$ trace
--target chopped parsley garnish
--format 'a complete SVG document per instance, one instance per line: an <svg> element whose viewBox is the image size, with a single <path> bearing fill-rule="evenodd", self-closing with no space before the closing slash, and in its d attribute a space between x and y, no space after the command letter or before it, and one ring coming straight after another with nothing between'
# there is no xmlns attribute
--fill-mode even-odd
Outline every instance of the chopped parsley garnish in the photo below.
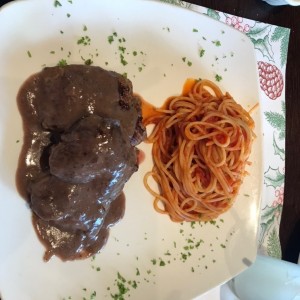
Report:
<svg viewBox="0 0 300 300"><path fill-rule="evenodd" d="M119 46L119 51L123 53L125 53L126 48L121 46Z"/></svg>
<svg viewBox="0 0 300 300"><path fill-rule="evenodd" d="M198 29L195 29L194 27L193 32L198 32Z"/></svg>
<svg viewBox="0 0 300 300"><path fill-rule="evenodd" d="M151 261L153 265L156 265L157 262L156 259L152 259Z"/></svg>
<svg viewBox="0 0 300 300"><path fill-rule="evenodd" d="M133 56L136 56L137 55L137 51L133 51Z"/></svg>
<svg viewBox="0 0 300 300"><path fill-rule="evenodd" d="M204 56L205 52L204 48L203 50L202 48L199 52L199 56L202 57Z"/></svg>
<svg viewBox="0 0 300 300"><path fill-rule="evenodd" d="M60 32L62 35L64 33L61 29Z"/></svg>
<svg viewBox="0 0 300 300"><path fill-rule="evenodd" d="M161 266L165 266L167 264L162 260L161 259L159 265Z"/></svg>
<svg viewBox="0 0 300 300"><path fill-rule="evenodd" d="M123 54L120 54L120 60L123 66L127 65L128 63L125 59Z"/></svg>
<svg viewBox="0 0 300 300"><path fill-rule="evenodd" d="M219 82L223 79L222 76L221 76L217 74L215 76L216 81Z"/></svg>
<svg viewBox="0 0 300 300"><path fill-rule="evenodd" d="M28 57L31 58L32 56L31 52L28 50L27 53Z"/></svg>
<svg viewBox="0 0 300 300"><path fill-rule="evenodd" d="M141 72L142 71L142 67L138 67L138 71Z"/></svg>
<svg viewBox="0 0 300 300"><path fill-rule="evenodd" d="M187 64L188 66L192 66L192 62L190 61L188 61Z"/></svg>
<svg viewBox="0 0 300 300"><path fill-rule="evenodd" d="M88 59L84 61L85 63L85 65L92 65L93 63L94 62L90 59Z"/></svg>
<svg viewBox="0 0 300 300"><path fill-rule="evenodd" d="M78 39L77 43L78 45L83 44L85 46L90 45L91 41L90 37L88 36L83 36L79 39Z"/></svg>
<svg viewBox="0 0 300 300"><path fill-rule="evenodd" d="M68 65L66 60L65 59L61 59L58 63L57 66L63 67L67 65Z"/></svg>
<svg viewBox="0 0 300 300"><path fill-rule="evenodd" d="M113 35L109 35L111 36L108 36L108 42L111 44L114 40L114 39Z"/></svg>
<svg viewBox="0 0 300 300"><path fill-rule="evenodd" d="M140 272L138 268L136 268L136 275L139 276L140 274Z"/></svg>
<svg viewBox="0 0 300 300"><path fill-rule="evenodd" d="M68 1L71 5L73 3L72 0L68 0Z"/></svg>
<svg viewBox="0 0 300 300"><path fill-rule="evenodd" d="M85 25L83 25L83 31L87 31L87 26Z"/></svg>
<svg viewBox="0 0 300 300"><path fill-rule="evenodd" d="M16 139L16 143L19 143L21 141L17 140Z"/></svg>
<svg viewBox="0 0 300 300"><path fill-rule="evenodd" d="M54 7L58 7L63 5L59 2L59 1L55 0L54 3Z"/></svg>
<svg viewBox="0 0 300 300"><path fill-rule="evenodd" d="M182 61L185 62L186 61L186 57L182 57Z"/></svg>
<svg viewBox="0 0 300 300"><path fill-rule="evenodd" d="M221 42L218 40L214 41L211 42L215 44L215 46L219 47L220 45L221 47Z"/></svg>
<svg viewBox="0 0 300 300"><path fill-rule="evenodd" d="M97 271L99 272L101 269L100 267L97 267L96 270Z"/></svg>
<svg viewBox="0 0 300 300"><path fill-rule="evenodd" d="M225 248L227 247L223 244L221 244L219 245L223 248Z"/></svg>
<svg viewBox="0 0 300 300"><path fill-rule="evenodd" d="M50 51L50 54L55 54L55 51Z"/></svg>
<svg viewBox="0 0 300 300"><path fill-rule="evenodd" d="M71 16L68 12L67 15L68 18Z"/></svg>

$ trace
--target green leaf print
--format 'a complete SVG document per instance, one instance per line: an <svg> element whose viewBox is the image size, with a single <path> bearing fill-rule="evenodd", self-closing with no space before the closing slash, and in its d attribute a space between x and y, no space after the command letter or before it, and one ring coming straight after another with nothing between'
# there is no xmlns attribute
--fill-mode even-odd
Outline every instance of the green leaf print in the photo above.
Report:
<svg viewBox="0 0 300 300"><path fill-rule="evenodd" d="M247 34L248 37L250 38L254 45L255 49L259 50L262 54L263 56L268 58L270 61L274 62L273 56L273 52L272 47L269 40L269 35L272 27L270 25L258 22L257 21Z"/></svg>
<svg viewBox="0 0 300 300"><path fill-rule="evenodd" d="M274 151L275 155L279 155L282 161L283 160L285 159L285 151L284 149L279 147L277 143L275 138L275 134L273 132L273 143Z"/></svg>
<svg viewBox="0 0 300 300"><path fill-rule="evenodd" d="M285 138L285 127L286 123L285 114L285 104L286 103L282 102L282 114L275 112L266 112L264 113L267 121L268 121L271 126L279 131L279 139L281 140Z"/></svg>
<svg viewBox="0 0 300 300"><path fill-rule="evenodd" d="M264 184L265 182L266 186L270 186L274 187L274 189L281 186L284 182L284 174L282 174L279 170L279 168L275 169L271 168L273 167L268 167L270 168L264 173Z"/></svg>
<svg viewBox="0 0 300 300"><path fill-rule="evenodd" d="M162 2L168 3L183 7L188 8L192 5L191 4L181 0L159 0Z"/></svg>
<svg viewBox="0 0 300 300"><path fill-rule="evenodd" d="M217 20L220 20L220 17L219 13L215 10L208 8L207 10L207 14L208 16Z"/></svg>
<svg viewBox="0 0 300 300"><path fill-rule="evenodd" d="M279 236L275 228L275 226L268 237L267 246L267 252L269 256L279 259L281 259L281 248L280 243Z"/></svg>
<svg viewBox="0 0 300 300"><path fill-rule="evenodd" d="M280 41L280 51L281 67L282 67L286 64L287 58L288 47L289 39L289 35L290 31L288 28L280 27L276 27L271 37L271 41Z"/></svg>

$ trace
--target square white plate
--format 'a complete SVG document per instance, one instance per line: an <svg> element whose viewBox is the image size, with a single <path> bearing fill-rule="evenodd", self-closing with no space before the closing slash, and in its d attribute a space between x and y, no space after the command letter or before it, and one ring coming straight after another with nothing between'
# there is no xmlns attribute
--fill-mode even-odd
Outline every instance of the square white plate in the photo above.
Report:
<svg viewBox="0 0 300 300"><path fill-rule="evenodd" d="M61 0L55 8L54 1L29 0L13 2L0 9L0 153L1 157L0 188L0 292L4 300L111 299L119 293L119 288L130 289L123 298L138 299L191 299L228 280L243 270L254 261L256 254L260 196L262 180L261 127L259 109L254 114L257 135L251 156L252 166L248 168L250 175L245 180L233 208L214 222L205 224L174 224L167 217L156 213L152 205L153 199L143 186L143 175L152 168L151 146L143 144L139 147L146 152L146 159L125 187L126 211L124 219L112 229L108 243L101 253L92 259L64 263L55 257L46 264L42 259L44 249L33 230L30 211L15 189L15 174L22 141L22 125L16 102L16 95L21 84L32 74L41 70L43 66L54 66L63 58L69 63L83 63L83 60L91 59L95 65L126 74L133 81L134 90L155 105L160 106L168 96L180 93L184 81L190 77L214 80L217 74L223 77L219 84L222 90L230 92L233 97L247 109L259 101L257 70L253 45L247 37L234 29L203 15L178 7L150 1ZM200 50L204 50L204 56L200 56Z"/></svg>

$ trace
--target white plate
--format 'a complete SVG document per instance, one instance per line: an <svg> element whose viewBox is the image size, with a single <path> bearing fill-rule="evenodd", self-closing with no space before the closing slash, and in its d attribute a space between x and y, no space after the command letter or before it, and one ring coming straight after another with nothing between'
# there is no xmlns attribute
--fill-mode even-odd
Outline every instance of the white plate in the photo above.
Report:
<svg viewBox="0 0 300 300"><path fill-rule="evenodd" d="M135 91L157 106L161 105L167 96L180 93L184 80L189 77L215 79L216 73L224 78L218 83L224 92L229 91L245 108L249 108L259 101L256 63L253 46L245 35L206 16L181 8L156 2L140 1L59 0L62 6L54 7L54 1L31 0L15 2L4 7L0 12L0 34L1 38L0 55L0 150L1 156L0 187L0 292L4 300L91 299L111 299L118 291L119 274L125 278L124 286L130 289L125 298L130 294L130 299L191 299L231 278L246 268L255 259L261 185L262 181L261 133L259 111L254 112L257 137L251 158L252 166L248 169L251 175L246 178L234 207L213 224L174 224L167 217L157 214L152 207L152 198L143 186L143 176L152 166L150 146L140 146L146 153L146 159L125 187L127 203L125 218L112 229L108 243L103 251L93 259L64 263L56 258L45 264L42 259L44 249L33 230L30 211L15 189L15 173L22 142L22 129L20 116L16 104L16 95L19 87L28 76L40 70L44 65L52 66L62 59L66 59L68 63L83 63L82 59L92 58L94 64L122 73L126 72L133 83ZM126 47L124 58L128 64L124 66L121 61L119 46ZM87 35L91 40L88 45L78 44L78 40ZM110 44L107 39L115 32L114 41ZM206 50L201 58L200 49Z"/></svg>

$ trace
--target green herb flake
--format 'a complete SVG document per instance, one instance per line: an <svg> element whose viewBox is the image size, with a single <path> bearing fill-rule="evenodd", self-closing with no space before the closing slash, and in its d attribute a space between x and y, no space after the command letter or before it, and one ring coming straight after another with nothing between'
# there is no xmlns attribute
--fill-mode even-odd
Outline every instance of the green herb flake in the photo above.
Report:
<svg viewBox="0 0 300 300"><path fill-rule="evenodd" d="M60 33L63 34L64 34L64 31L60 30Z"/></svg>
<svg viewBox="0 0 300 300"><path fill-rule="evenodd" d="M120 54L120 61L123 66L127 65L128 63L125 59L123 54Z"/></svg>
<svg viewBox="0 0 300 300"><path fill-rule="evenodd" d="M88 36L82 36L82 37L78 39L77 44L79 45L81 44L85 46L90 45L91 41L91 38Z"/></svg>
<svg viewBox="0 0 300 300"><path fill-rule="evenodd" d="M226 248L226 245L222 244L219 245L223 248Z"/></svg>
<svg viewBox="0 0 300 300"><path fill-rule="evenodd" d="M135 290L137 287L138 286L136 281L134 279L131 285Z"/></svg>
<svg viewBox="0 0 300 300"><path fill-rule="evenodd" d="M87 26L85 25L83 25L83 31L87 31Z"/></svg>
<svg viewBox="0 0 300 300"><path fill-rule="evenodd" d="M125 71L122 75L123 77L128 78L128 75ZM135 258L138 260L138 257ZM129 246L129 244L126 245Z"/></svg>
<svg viewBox="0 0 300 300"><path fill-rule="evenodd" d="M193 222L190 222L190 225L193 230L195 227L195 221L191 221Z"/></svg>
<svg viewBox="0 0 300 300"><path fill-rule="evenodd" d="M94 62L90 59L88 59L84 61L85 65L92 65L93 63Z"/></svg>
<svg viewBox="0 0 300 300"><path fill-rule="evenodd" d="M198 29L194 28L193 27L193 32L198 32Z"/></svg>
<svg viewBox="0 0 300 300"><path fill-rule="evenodd" d="M67 14L68 19L71 15L70 13L67 13Z"/></svg>
<svg viewBox="0 0 300 300"><path fill-rule="evenodd" d="M136 268L136 276L139 276L140 274L140 272L138 268Z"/></svg>
<svg viewBox="0 0 300 300"><path fill-rule="evenodd" d="M182 57L182 61L185 62L186 61L186 57Z"/></svg>
<svg viewBox="0 0 300 300"><path fill-rule="evenodd" d="M187 257L188 257L186 253L181 253L181 259L184 261L186 261Z"/></svg>
<svg viewBox="0 0 300 300"><path fill-rule="evenodd" d="M123 53L124 54L126 49L127 48L123 47L119 46L119 51Z"/></svg>
<svg viewBox="0 0 300 300"><path fill-rule="evenodd" d="M153 265L156 265L157 261L156 259L152 259L151 261Z"/></svg>
<svg viewBox="0 0 300 300"><path fill-rule="evenodd" d="M216 81L219 82L223 79L222 76L221 76L217 74L215 76Z"/></svg>
<svg viewBox="0 0 300 300"><path fill-rule="evenodd" d="M248 194L244 194L245 197L250 197L250 195Z"/></svg>
<svg viewBox="0 0 300 300"><path fill-rule="evenodd" d="M114 40L114 39L113 35L109 35L111 36L108 36L108 41L110 45Z"/></svg>
<svg viewBox="0 0 300 300"><path fill-rule="evenodd" d="M90 300L91 300L95 299L96 295L96 291L93 291L90 296Z"/></svg>
<svg viewBox="0 0 300 300"><path fill-rule="evenodd" d="M20 141L21 140L16 140L16 143L19 143Z"/></svg>
<svg viewBox="0 0 300 300"><path fill-rule="evenodd" d="M165 266L167 264L162 260L161 259L159 265L161 266Z"/></svg>
<svg viewBox="0 0 300 300"><path fill-rule="evenodd" d="M27 53L28 57L31 58L32 56L31 52L28 50Z"/></svg>
<svg viewBox="0 0 300 300"><path fill-rule="evenodd" d="M87 289L85 288L81 289L84 291L87 291Z"/></svg>
<svg viewBox="0 0 300 300"><path fill-rule="evenodd" d="M65 59L61 59L58 63L57 66L63 67L68 65L67 61Z"/></svg>
<svg viewBox="0 0 300 300"><path fill-rule="evenodd" d="M191 272L195 272L194 267L191 267Z"/></svg>
<svg viewBox="0 0 300 300"><path fill-rule="evenodd" d="M138 71L141 72L142 71L142 67L138 67Z"/></svg>
<svg viewBox="0 0 300 300"><path fill-rule="evenodd" d="M188 66L192 66L192 62L190 61L188 61L187 64Z"/></svg>
<svg viewBox="0 0 300 300"><path fill-rule="evenodd" d="M224 219L220 219L220 222L224 223Z"/></svg>
<svg viewBox="0 0 300 300"><path fill-rule="evenodd" d="M55 0L54 3L54 7L58 7L63 5L59 2L59 1Z"/></svg>
<svg viewBox="0 0 300 300"><path fill-rule="evenodd" d="M68 0L69 3L72 4L73 4L72 0Z"/></svg>
<svg viewBox="0 0 300 300"><path fill-rule="evenodd" d="M202 48L199 52L199 56L202 57L204 56L205 52L204 48L203 50Z"/></svg>
<svg viewBox="0 0 300 300"><path fill-rule="evenodd" d="M133 51L133 56L137 56L137 51Z"/></svg>
<svg viewBox="0 0 300 300"><path fill-rule="evenodd" d="M218 40L212 41L213 44L216 44L214 45L218 47L221 46L221 42Z"/></svg>
<svg viewBox="0 0 300 300"><path fill-rule="evenodd" d="M203 41L204 40L207 40L206 37L202 36Z"/></svg>
<svg viewBox="0 0 300 300"><path fill-rule="evenodd" d="M164 254L164 255L169 256L171 255L170 251L168 249Z"/></svg>
<svg viewBox="0 0 300 300"><path fill-rule="evenodd" d="M97 272L101 271L101 269L102 268L98 267L96 269Z"/></svg>
<svg viewBox="0 0 300 300"><path fill-rule="evenodd" d="M117 37L117 32L113 32L113 36Z"/></svg>

